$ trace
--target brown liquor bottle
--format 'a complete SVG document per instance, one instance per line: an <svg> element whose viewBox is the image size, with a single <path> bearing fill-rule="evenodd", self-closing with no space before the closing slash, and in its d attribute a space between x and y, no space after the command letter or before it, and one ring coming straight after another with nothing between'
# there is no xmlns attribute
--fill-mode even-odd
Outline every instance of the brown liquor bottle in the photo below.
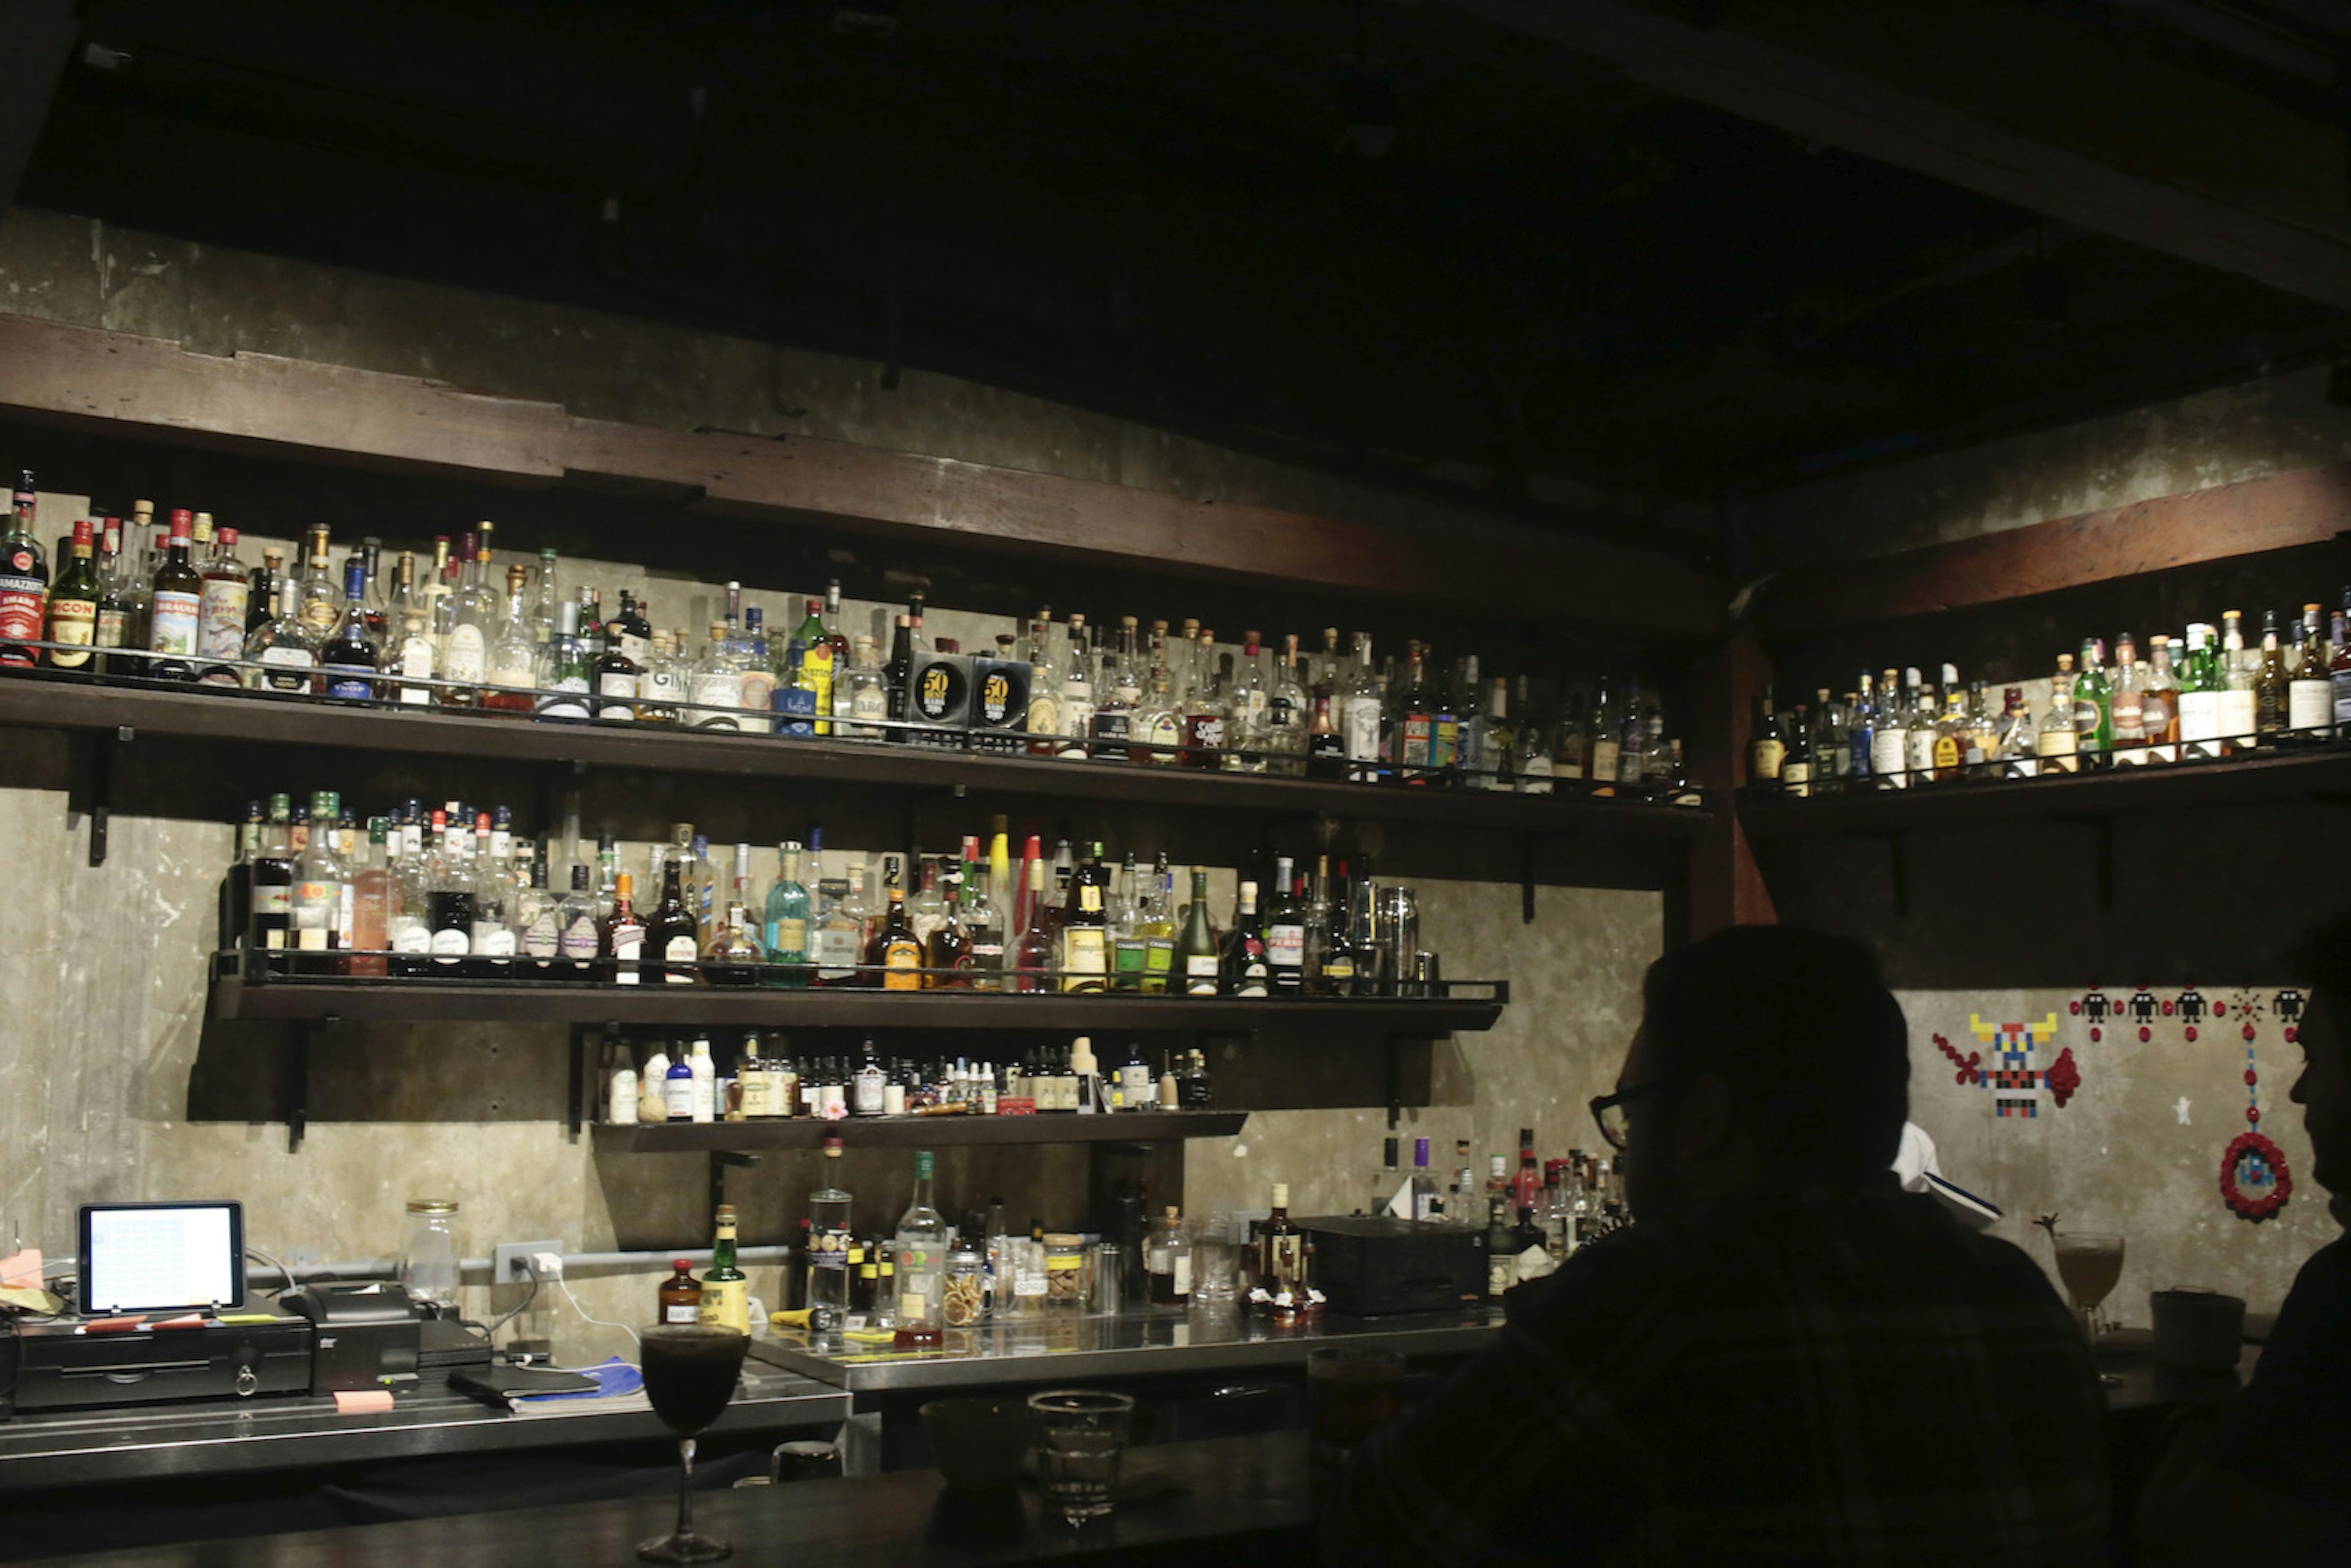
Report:
<svg viewBox="0 0 2351 1568"><path fill-rule="evenodd" d="M616 876L612 912L600 923L600 954L598 978L623 985L640 984L641 961L647 929L632 908L632 875L622 872Z"/></svg>
<svg viewBox="0 0 2351 1568"><path fill-rule="evenodd" d="M946 898L946 915L931 934L925 963L928 972L922 977L922 988L970 989L973 955L969 931L964 921L961 904L961 886L949 888Z"/></svg>
<svg viewBox="0 0 2351 1568"><path fill-rule="evenodd" d="M695 984L700 978L696 967L702 948L698 918L684 899L681 859L674 854L664 861L663 899L645 926L645 944L652 960L650 967L669 984Z"/></svg>
<svg viewBox="0 0 2351 1568"><path fill-rule="evenodd" d="M664 1325L695 1324L701 1321L702 1286L692 1275L690 1260L681 1258L673 1260L674 1274L662 1281L658 1291L659 1322Z"/></svg>
<svg viewBox="0 0 2351 1568"><path fill-rule="evenodd" d="M893 879L889 886L887 912L882 925L873 936L867 954L867 969L877 977L883 989L911 990L922 988L923 946L915 935L906 911L904 890Z"/></svg>

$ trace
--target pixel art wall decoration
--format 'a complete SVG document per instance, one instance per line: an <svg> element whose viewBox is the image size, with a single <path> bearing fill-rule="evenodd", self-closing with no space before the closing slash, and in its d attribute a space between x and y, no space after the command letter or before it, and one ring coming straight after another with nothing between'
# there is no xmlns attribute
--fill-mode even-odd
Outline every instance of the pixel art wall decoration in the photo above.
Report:
<svg viewBox="0 0 2351 1568"><path fill-rule="evenodd" d="M2259 1130L2261 1113L2258 1102L2259 1076L2255 1058L2256 1023L2260 1009L2249 992L2240 992L2238 1004L2245 1043L2245 1064L2242 1075L2249 1097L2245 1116L2250 1129L2234 1137L2224 1151L2220 1172L2220 1187L2224 1202L2239 1217L2257 1224L2276 1215L2290 1198L2294 1184L2284 1156L2276 1145ZM2285 1030L2290 1040L2296 1030L2290 1025ZM2280 1001L2289 993L2280 992Z"/></svg>
<svg viewBox="0 0 2351 1568"><path fill-rule="evenodd" d="M2043 1071L2037 1066L2036 1052L2053 1040L2059 1020L2053 1011L2038 1021L1987 1023L1978 1014L1970 1015L1970 1030L1984 1051L1985 1061L1977 1081L1993 1093L1995 1117L2002 1119L2036 1119L2043 1099L2049 1097ZM2072 1068L2069 1051L2066 1062L2070 1082L2057 1103L2062 1106L2079 1084L2078 1071Z"/></svg>

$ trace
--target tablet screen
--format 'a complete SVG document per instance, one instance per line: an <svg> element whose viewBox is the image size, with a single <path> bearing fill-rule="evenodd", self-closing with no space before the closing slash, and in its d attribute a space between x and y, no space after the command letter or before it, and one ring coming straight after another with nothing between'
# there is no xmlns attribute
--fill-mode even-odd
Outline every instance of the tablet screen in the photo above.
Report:
<svg viewBox="0 0 2351 1568"><path fill-rule="evenodd" d="M241 1306L244 1297L241 1206L235 1203L169 1203L146 1205L84 1205L80 1210L79 1261L82 1307L86 1314Z"/></svg>

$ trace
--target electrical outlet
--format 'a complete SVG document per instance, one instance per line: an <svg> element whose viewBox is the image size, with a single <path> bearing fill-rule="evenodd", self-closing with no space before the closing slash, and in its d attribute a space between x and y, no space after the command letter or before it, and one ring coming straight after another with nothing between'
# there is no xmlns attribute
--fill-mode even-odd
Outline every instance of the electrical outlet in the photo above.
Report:
<svg viewBox="0 0 2351 1568"><path fill-rule="evenodd" d="M559 1239L499 1243L494 1250L494 1284L528 1284L531 1276L523 1260L540 1251L559 1254L565 1249Z"/></svg>

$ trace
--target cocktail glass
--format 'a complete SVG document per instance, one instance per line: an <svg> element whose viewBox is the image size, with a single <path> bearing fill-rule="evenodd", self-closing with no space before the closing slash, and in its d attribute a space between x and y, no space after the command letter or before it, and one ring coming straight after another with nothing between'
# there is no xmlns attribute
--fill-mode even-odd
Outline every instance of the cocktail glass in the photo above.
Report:
<svg viewBox="0 0 2351 1568"><path fill-rule="evenodd" d="M679 1436L682 1475L677 1523L672 1534L640 1543L637 1555L646 1563L674 1564L714 1562L732 1555L731 1542L694 1531L691 1506L695 1436L714 1422L731 1401L748 1344L748 1337L728 1327L703 1324L650 1326L641 1332L641 1361L646 1394L659 1417Z"/></svg>
<svg viewBox="0 0 2351 1568"><path fill-rule="evenodd" d="M2097 1308L2119 1280L2125 1254L2125 1239L2115 1234L2074 1231L2054 1234L2053 1239L2059 1274L2081 1316L2085 1340L2095 1351L2096 1340ZM2104 1375L2102 1381L2120 1381Z"/></svg>
<svg viewBox="0 0 2351 1568"><path fill-rule="evenodd" d="M1110 1513L1113 1507L1123 1450L1127 1441L1134 1404L1132 1396L1096 1390L1068 1389L1040 1392L1029 1396L1028 1404L1037 1421L1035 1459L1047 1500L1072 1525Z"/></svg>

